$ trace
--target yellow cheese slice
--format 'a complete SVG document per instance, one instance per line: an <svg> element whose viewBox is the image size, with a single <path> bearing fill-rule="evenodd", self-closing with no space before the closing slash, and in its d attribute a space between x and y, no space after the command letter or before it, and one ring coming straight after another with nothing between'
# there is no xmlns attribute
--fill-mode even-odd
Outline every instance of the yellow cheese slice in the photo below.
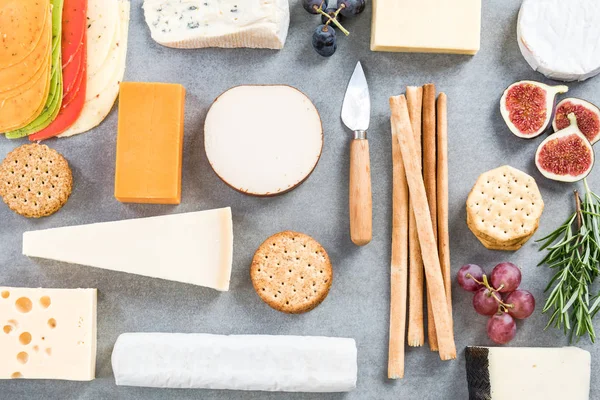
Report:
<svg viewBox="0 0 600 400"><path fill-rule="evenodd" d="M2 38L0 41L0 68L5 68L17 64L25 59L36 47L44 34L47 14L50 12L50 0L0 0L0 34Z"/></svg>
<svg viewBox="0 0 600 400"><path fill-rule="evenodd" d="M37 118L43 110L50 90L51 72L51 45L49 49L46 62L43 67L45 71L35 83L28 89L17 95L6 98L0 98L0 132L5 132L22 128Z"/></svg>
<svg viewBox="0 0 600 400"><path fill-rule="evenodd" d="M18 63L9 67L0 69L0 96L7 92L25 85L30 84L36 80L43 71L43 67L47 57L48 52L48 48L51 44L51 35L44 34L36 47L25 59ZM51 14L49 16L46 23L51 23ZM43 30L46 31L46 25Z"/></svg>

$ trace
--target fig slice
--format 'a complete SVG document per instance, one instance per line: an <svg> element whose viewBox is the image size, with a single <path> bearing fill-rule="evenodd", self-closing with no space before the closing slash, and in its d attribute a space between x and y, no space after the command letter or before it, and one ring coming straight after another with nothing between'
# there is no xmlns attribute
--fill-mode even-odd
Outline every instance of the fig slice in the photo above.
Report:
<svg viewBox="0 0 600 400"><path fill-rule="evenodd" d="M600 140L600 109L590 102L576 98L565 98L557 104L555 113L552 124L555 132L566 128L571 124L567 116L570 113L574 113L576 117L578 128L590 142L592 145Z"/></svg>
<svg viewBox="0 0 600 400"><path fill-rule="evenodd" d="M569 113L567 117L570 123L568 127L559 131L554 134L547 137L539 146L536 152L535 159L535 163L539 170L546 178L557 181L566 182L575 182L584 178L591 172L594 162L594 152L591 143L580 130L577 125L577 120L574 113Z"/></svg>
<svg viewBox="0 0 600 400"><path fill-rule="evenodd" d="M530 139L538 136L547 130L552 120L552 112L554 108L556 95L560 93L567 93L568 87L564 85L550 86L539 82L526 80L517 82L509 86L504 92L500 102L501 113L507 125L513 134L519 137Z"/></svg>

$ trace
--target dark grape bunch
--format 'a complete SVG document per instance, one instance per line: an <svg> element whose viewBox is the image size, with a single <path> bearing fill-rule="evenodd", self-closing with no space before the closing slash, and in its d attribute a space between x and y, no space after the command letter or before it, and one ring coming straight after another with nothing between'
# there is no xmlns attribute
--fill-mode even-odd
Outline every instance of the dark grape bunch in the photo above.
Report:
<svg viewBox="0 0 600 400"><path fill-rule="evenodd" d="M312 14L321 14L321 24L315 29L312 39L312 44L317 53L325 57L329 57L335 53L337 46L336 32L334 26L347 36L349 33L341 24L342 18L351 18L363 12L365 8L365 0L336 0L336 7L328 7L328 0L303 0L302 4L305 10Z"/></svg>
<svg viewBox="0 0 600 400"><path fill-rule="evenodd" d="M495 266L488 280L482 268L474 264L466 264L458 271L457 278L459 285L467 291L474 292L473 305L477 313L490 317L487 324L487 334L492 341L498 344L505 344L511 341L516 335L516 326L515 319L525 319L532 315L535 308L535 299L529 291L518 289L521 282L521 271L515 264L504 262Z"/></svg>

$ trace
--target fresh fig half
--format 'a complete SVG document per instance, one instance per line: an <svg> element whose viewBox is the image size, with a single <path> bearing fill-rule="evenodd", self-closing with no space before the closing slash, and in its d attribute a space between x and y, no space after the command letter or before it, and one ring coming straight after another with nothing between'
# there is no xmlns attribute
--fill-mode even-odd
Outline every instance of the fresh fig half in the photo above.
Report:
<svg viewBox="0 0 600 400"><path fill-rule="evenodd" d="M591 172L594 162L594 152L591 143L579 129L577 125L576 117L574 113L570 113L566 116L570 122L569 126L547 137L538 147L535 157L535 163L539 170L546 178L563 182L575 182L584 178Z"/></svg>
<svg viewBox="0 0 600 400"><path fill-rule="evenodd" d="M520 81L511 85L505 90L500 103L501 113L508 127L516 136L529 139L537 137L545 131L549 126L552 120L552 112L554 108L556 95L560 93L567 93L568 87L563 85L551 86L535 81Z"/></svg>
<svg viewBox="0 0 600 400"><path fill-rule="evenodd" d="M593 104L584 100L575 98L565 98L557 104L555 113L552 124L555 132L566 128L571 124L567 116L570 113L575 113L578 128L586 137L592 145L600 140L600 109Z"/></svg>

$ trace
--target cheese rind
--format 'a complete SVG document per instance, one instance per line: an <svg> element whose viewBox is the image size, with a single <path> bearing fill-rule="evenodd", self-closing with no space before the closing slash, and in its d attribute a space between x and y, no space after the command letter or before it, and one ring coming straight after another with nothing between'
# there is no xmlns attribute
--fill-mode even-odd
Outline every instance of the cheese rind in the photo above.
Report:
<svg viewBox="0 0 600 400"><path fill-rule="evenodd" d="M112 365L117 385L165 388L193 388L301 392L339 392L350 391L356 387L357 371L357 351L354 339L341 338L297 336L242 335L182 334L178 333L126 333L119 336L113 350Z"/></svg>
<svg viewBox="0 0 600 400"><path fill-rule="evenodd" d="M582 81L600 73L600 3L596 0L524 0L518 13L517 32L518 44L522 54L529 65L535 70L554 80L569 81L577 80Z"/></svg>
<svg viewBox="0 0 600 400"><path fill-rule="evenodd" d="M76 226L26 232L23 235L23 255L48 259L181 282L213 288L222 291L228 291L232 264L233 238L231 208L213 210Z"/></svg>
<svg viewBox="0 0 600 400"><path fill-rule="evenodd" d="M480 49L481 0L458 0L454 1L438 0L374 0L373 5L371 44L371 51L408 52L474 54Z"/></svg>
<svg viewBox="0 0 600 400"><path fill-rule="evenodd" d="M119 114L115 179L115 197L122 202L165 204L179 204L181 197L181 179L184 121L185 90L182 85L174 84L123 82L120 86Z"/></svg>
<svg viewBox="0 0 600 400"><path fill-rule="evenodd" d="M211 47L234 48L242 47L280 49L284 47L290 19L288 0L244 0L240 1L228 0L145 0L143 5L145 18L151 32L152 38L158 43L167 47L182 48L202 48Z"/></svg>
<svg viewBox="0 0 600 400"><path fill-rule="evenodd" d="M575 347L553 348L503 348L467 347L465 354L470 400L512 400L516 399L539 400L588 400L590 388L591 356L589 352Z"/></svg>
<svg viewBox="0 0 600 400"><path fill-rule="evenodd" d="M22 378L27 379L53 379L83 381L93 380L95 376L96 344L96 317L97 289L55 289L0 287L0 323L2 327L0 334L0 379Z"/></svg>

